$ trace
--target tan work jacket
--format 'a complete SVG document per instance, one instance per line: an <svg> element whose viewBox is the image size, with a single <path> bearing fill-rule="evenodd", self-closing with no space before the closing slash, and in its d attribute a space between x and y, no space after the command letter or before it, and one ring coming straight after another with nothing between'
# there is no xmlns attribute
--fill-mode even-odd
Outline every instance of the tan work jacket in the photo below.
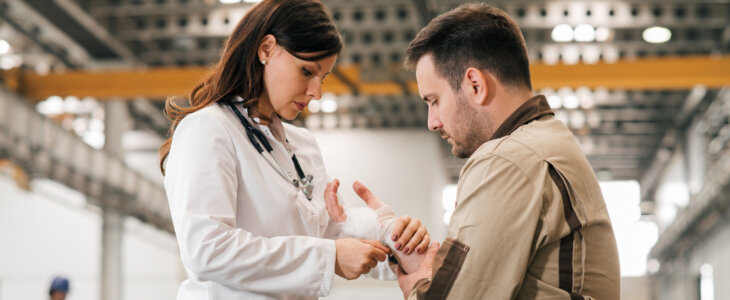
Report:
<svg viewBox="0 0 730 300"><path fill-rule="evenodd" d="M437 254L431 279L418 280L408 299L589 299L611 300L620 298L620 276L617 246L605 203L597 180L586 158L569 129L561 122L555 119L544 96L536 96L515 111L498 129L492 139L482 145L467 161L461 172L457 192L457 205L449 223L448 237Z"/></svg>

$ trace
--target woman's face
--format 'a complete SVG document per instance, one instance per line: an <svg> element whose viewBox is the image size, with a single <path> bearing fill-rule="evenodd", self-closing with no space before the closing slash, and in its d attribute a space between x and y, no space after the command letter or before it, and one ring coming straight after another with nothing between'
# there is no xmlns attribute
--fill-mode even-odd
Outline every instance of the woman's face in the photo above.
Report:
<svg viewBox="0 0 730 300"><path fill-rule="evenodd" d="M274 111L281 117L288 120L294 119L308 104L311 100L321 98L321 90L322 82L332 69L337 59L337 54L317 61L309 61L300 59L275 44L275 40L272 35L270 40L265 39L259 54L260 60L267 60L264 69L264 84L265 88L260 111L269 117ZM318 54L303 53L302 56ZM273 45L265 46L273 40ZM268 99L269 108L266 99Z"/></svg>

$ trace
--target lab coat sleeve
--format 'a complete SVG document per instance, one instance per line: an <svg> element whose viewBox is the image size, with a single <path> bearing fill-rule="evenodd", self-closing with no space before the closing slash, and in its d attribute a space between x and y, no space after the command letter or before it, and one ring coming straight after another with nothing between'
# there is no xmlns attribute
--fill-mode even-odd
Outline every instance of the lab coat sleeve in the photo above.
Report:
<svg viewBox="0 0 730 300"><path fill-rule="evenodd" d="M238 289L257 292L320 296L327 296L331 288L335 266L335 245L333 240L304 236L283 236L268 238L257 236L236 226L237 194L237 179L240 169L232 141L223 123L225 116L221 111L207 111L205 109L187 116L176 129L170 154L166 160L167 172L164 180L174 226L179 245L182 262L188 271L203 280L213 281Z"/></svg>

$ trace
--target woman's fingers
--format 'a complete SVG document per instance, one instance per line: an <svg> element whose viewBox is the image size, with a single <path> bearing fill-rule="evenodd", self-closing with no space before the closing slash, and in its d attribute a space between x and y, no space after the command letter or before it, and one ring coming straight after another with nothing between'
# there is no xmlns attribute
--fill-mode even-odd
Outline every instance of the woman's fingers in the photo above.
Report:
<svg viewBox="0 0 730 300"><path fill-rule="evenodd" d="M406 253L413 249L407 249L406 244L409 242L420 226L420 221L416 218L412 218L408 217L408 224L400 235L398 240L395 245L397 249L405 253Z"/></svg>
<svg viewBox="0 0 730 300"><path fill-rule="evenodd" d="M405 228L408 224L410 217L406 216L402 216L402 217L397 218L395 222L394 223L393 229L391 233L391 240L395 242L397 242L399 238L402 234Z"/></svg>
<svg viewBox="0 0 730 300"><path fill-rule="evenodd" d="M370 245L382 251L386 254L390 254L391 252L391 250L378 241L372 240L361 240L362 242Z"/></svg>
<svg viewBox="0 0 730 300"><path fill-rule="evenodd" d="M421 225L417 229L415 233L407 243L403 251L406 255L413 253L420 244L422 241L427 232L425 226Z"/></svg>
<svg viewBox="0 0 730 300"><path fill-rule="evenodd" d="M428 249L430 241L430 236L427 232L418 246L417 245L416 251L419 253L423 253Z"/></svg>
<svg viewBox="0 0 730 300"><path fill-rule="evenodd" d="M332 183L327 183L326 186L324 195L325 199L326 209L331 219L339 223L346 221L346 215L344 212L343 208L339 203L337 196L337 192L339 187L339 180L335 179Z"/></svg>

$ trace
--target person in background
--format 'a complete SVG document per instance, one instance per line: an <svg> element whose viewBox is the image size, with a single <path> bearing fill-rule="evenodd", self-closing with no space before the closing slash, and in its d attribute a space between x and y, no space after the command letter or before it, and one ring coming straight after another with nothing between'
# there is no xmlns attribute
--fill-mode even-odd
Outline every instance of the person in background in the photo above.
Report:
<svg viewBox="0 0 730 300"><path fill-rule="evenodd" d="M49 291L49 295L51 300L64 300L69 292L70 289L69 280L63 277L56 277L52 280Z"/></svg>

